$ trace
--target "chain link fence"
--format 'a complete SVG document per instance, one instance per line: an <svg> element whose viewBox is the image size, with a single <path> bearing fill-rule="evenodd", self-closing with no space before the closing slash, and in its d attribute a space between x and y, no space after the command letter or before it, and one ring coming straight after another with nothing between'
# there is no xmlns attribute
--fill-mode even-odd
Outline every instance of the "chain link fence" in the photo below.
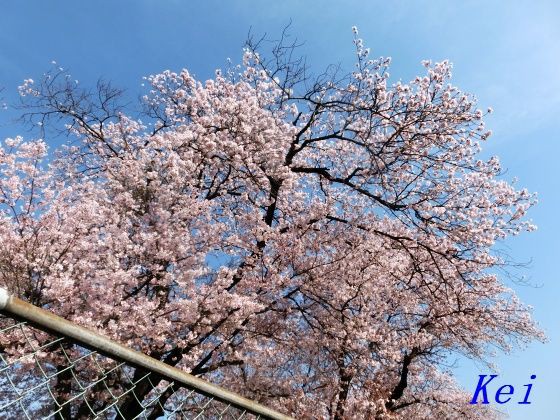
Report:
<svg viewBox="0 0 560 420"><path fill-rule="evenodd" d="M288 417L149 357L127 348L13 297L7 297L4 290L0 290L0 419L220 419L290 419Z"/></svg>

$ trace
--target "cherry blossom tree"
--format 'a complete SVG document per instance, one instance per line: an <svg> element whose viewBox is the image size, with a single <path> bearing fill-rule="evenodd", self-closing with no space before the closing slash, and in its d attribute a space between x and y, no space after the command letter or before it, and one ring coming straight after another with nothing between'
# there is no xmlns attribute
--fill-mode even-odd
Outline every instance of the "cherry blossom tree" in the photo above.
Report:
<svg viewBox="0 0 560 420"><path fill-rule="evenodd" d="M301 418L490 418L497 413L469 404L470 395L456 384L446 362L456 353L487 362L492 348L507 351L543 336L525 307L496 273L508 264L496 246L508 237L535 228L524 216L536 197L503 179L498 158L480 159L480 146L490 135L483 122L486 112L477 109L474 98L450 84L451 64L424 62L424 74L407 83L390 81L389 58L371 59L355 29L356 68L345 76L335 67L313 78L285 39L274 46L269 59L260 55L261 43L248 41L241 64L216 73L214 78L201 83L186 70L151 75L140 117L120 104L122 92L101 81L93 91L81 88L61 70L49 72L39 81L26 80L20 90L27 122L68 132L72 141L52 154L42 140L5 139L0 150L0 283L15 294L156 358ZM133 398L122 401L121 411L133 417L142 409ZM146 396L153 388L138 372L138 393ZM155 407L150 419L162 415Z"/></svg>

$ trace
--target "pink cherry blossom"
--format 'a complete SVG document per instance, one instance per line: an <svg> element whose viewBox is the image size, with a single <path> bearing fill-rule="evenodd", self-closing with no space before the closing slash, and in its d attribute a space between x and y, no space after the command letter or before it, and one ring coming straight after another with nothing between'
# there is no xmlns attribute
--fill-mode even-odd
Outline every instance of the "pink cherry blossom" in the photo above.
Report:
<svg viewBox="0 0 560 420"><path fill-rule="evenodd" d="M77 141L51 155L43 141L5 140L0 151L0 283L15 294L134 348L300 418L491 418L493 411L468 405L469 395L457 385L444 363L451 353L487 361L490 346L506 351L543 336L523 304L492 270L508 263L496 250L496 243L536 227L525 217L536 196L502 179L499 159L481 160L480 149L488 134L474 99L450 84L452 64L423 62L426 73L407 83L389 81L389 58L370 59L361 39L355 38L356 66L346 78L328 74L314 81L306 80L278 49L275 62L264 59L249 43L241 65L204 82L195 79L189 71L165 71L147 78L151 87L145 98L145 122L104 107L87 107L76 85L50 76L40 83L27 79L21 89L33 118L57 114ZM66 93L75 96L59 97L56 83L68 83ZM110 106L110 90L101 85L101 95Z"/></svg>

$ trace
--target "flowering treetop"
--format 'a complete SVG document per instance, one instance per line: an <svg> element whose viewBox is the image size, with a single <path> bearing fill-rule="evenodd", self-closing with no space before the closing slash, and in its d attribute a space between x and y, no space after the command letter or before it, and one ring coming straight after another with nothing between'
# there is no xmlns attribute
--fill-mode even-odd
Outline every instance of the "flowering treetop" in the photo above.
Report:
<svg viewBox="0 0 560 420"><path fill-rule="evenodd" d="M450 84L451 64L424 62L425 74L407 83L389 81L389 58L372 59L355 31L356 69L345 77L331 70L312 80L299 60L292 61L293 46L278 43L268 61L259 54L259 44L248 42L242 64L201 83L186 70L150 76L142 120L128 116L118 102L120 91L100 82L95 91L83 90L61 72L49 73L38 84L29 78L20 89L28 121L65 128L75 140L50 159L44 141L5 140L0 149L0 282L18 295L160 359L300 417L365 418L487 418L493 413L468 405L469 399L444 367L447 355L456 353L486 361L490 345L505 350L543 336L530 318L530 312L500 280L493 269L507 264L494 249L497 241L535 228L524 216L536 196L501 179L498 158L480 159L480 144L491 135L473 98ZM139 407L133 400L124 402L132 416Z"/></svg>

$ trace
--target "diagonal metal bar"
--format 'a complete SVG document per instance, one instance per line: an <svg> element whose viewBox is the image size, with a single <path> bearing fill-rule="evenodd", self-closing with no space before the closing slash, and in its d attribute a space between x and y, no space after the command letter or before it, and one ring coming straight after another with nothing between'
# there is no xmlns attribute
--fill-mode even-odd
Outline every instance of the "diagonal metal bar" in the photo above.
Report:
<svg viewBox="0 0 560 420"><path fill-rule="evenodd" d="M0 313L10 319L25 321L13 325L0 327L0 334L12 334L20 330L22 346L28 345L29 351L20 358L7 362L0 352L0 419L4 418L1 411L11 407L19 407L19 415L30 419L30 413L39 406L38 402L49 398L54 406L48 417L64 419L78 415L86 415L90 418L127 418L125 413L121 413L118 403L124 396L132 395L145 410L137 418L147 418L150 411L159 401L164 392L173 391L177 403L169 408L161 406L166 418L224 418L232 409L239 413L235 418L244 417L289 420L289 417L258 403L203 380L109 339L8 294L5 289L0 288ZM138 381L134 381L129 369L140 369L147 372L145 377L151 382L151 377L170 382L159 390L155 385L151 394L141 401L136 396L135 391ZM32 359L35 364L35 375L22 384L15 384L16 371L20 370ZM36 341L33 334L29 335L30 324L40 332L52 335L54 339L47 342ZM67 387L63 400L56 399L53 389L57 382ZM86 381L82 381L80 369L96 371L96 376ZM110 385L111 378L119 375L126 385L121 388ZM44 358L43 354L49 354L54 358L58 355L58 368ZM105 393L105 400L94 401L95 393ZM71 348L74 356L69 355L68 345L80 347ZM99 357L107 358L104 363ZM73 394L68 390L76 390Z"/></svg>

